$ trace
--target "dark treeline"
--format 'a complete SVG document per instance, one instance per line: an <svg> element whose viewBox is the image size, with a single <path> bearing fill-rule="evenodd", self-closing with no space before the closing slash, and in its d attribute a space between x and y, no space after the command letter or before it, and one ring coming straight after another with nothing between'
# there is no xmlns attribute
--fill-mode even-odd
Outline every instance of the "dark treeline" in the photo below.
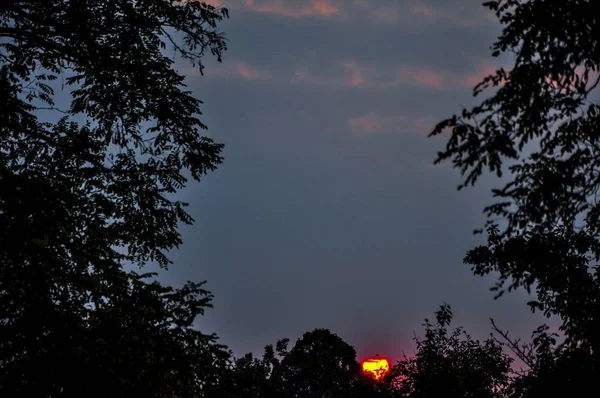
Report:
<svg viewBox="0 0 600 398"><path fill-rule="evenodd" d="M414 356L407 356L391 366L390 370L377 380L371 375L363 372L357 360L354 348L326 329L318 329L305 333L290 350L288 338L278 341L275 346L267 345L262 358L256 358L251 354L235 359L230 367L225 370L218 384L206 392L208 397L355 397L376 398L409 397L506 397L511 387L511 381L518 375L511 370L511 359L503 350L503 344L491 338L483 342L475 341L461 328L449 329L453 313L448 305L443 305L436 314L435 324L426 320L424 339L416 339L417 351Z"/></svg>
<svg viewBox="0 0 600 398"><path fill-rule="evenodd" d="M542 324L525 343L510 340L509 335L492 324L493 334L487 341L474 341L462 328L451 328L452 312L444 304L417 343L416 353L392 365L391 371L378 381L362 373L353 347L322 328L307 333L292 346L285 339L266 347L263 356L235 358L216 336L198 331L193 322L209 308L213 297L202 282L190 282L179 289L154 281L154 274L128 271L128 265L171 264L167 253L181 244L178 223L193 224L184 202L172 199L191 179L198 181L222 162L222 146L199 133L207 127L199 120L201 101L185 89L184 77L173 69L174 55L203 70L202 58L209 53L220 61L228 42L218 27L229 11L194 0L4 0L0 2L0 397L327 397L593 397L599 369L600 335L600 205L596 199L600 182L600 110L594 96L600 79L600 32L597 5L591 1L500 0L483 3L497 15L504 30L492 47L492 57L511 56L511 69L499 69L474 88L474 95L487 94L479 104L439 123L430 135L443 135L448 141L435 162L451 161L464 177L459 189L475 184L484 172L508 175L508 183L492 192L498 201L484 209L488 221L478 233L486 235L487 243L468 252L464 260L477 275L497 275L496 297L521 287L533 293L530 310L561 318L562 342ZM69 91L72 101L67 105L55 103L55 90ZM526 366L521 372L514 369L510 351ZM533 152L522 151L526 144L536 144Z"/></svg>

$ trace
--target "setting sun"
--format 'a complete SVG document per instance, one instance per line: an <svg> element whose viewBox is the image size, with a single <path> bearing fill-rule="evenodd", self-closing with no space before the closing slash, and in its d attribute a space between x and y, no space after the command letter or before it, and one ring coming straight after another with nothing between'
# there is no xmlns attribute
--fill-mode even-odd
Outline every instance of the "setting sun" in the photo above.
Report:
<svg viewBox="0 0 600 398"><path fill-rule="evenodd" d="M387 360L383 358L372 358L364 361L362 365L363 372L369 374L376 379L380 378L389 371L389 364Z"/></svg>

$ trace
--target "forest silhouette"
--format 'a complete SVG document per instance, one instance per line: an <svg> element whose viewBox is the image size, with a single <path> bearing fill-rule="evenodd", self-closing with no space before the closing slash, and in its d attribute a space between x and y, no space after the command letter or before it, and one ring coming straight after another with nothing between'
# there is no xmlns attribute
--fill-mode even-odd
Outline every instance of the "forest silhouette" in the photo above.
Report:
<svg viewBox="0 0 600 398"><path fill-rule="evenodd" d="M559 318L562 341L545 324L533 331L529 342L514 340L492 321L488 340L476 341L461 327L453 327L451 306L441 304L434 321L424 320L424 336L416 339L416 352L390 364L390 370L377 379L362 370L354 348L326 328L308 331L292 345L287 338L266 346L261 357L248 354L237 358L215 335L202 333L193 322L210 307L213 297L202 282L189 282L179 289L156 281L153 273L128 271L127 264L170 266L168 252L182 244L179 224L194 224L184 202L172 198L192 180L198 181L221 164L223 145L199 134L207 128L199 118L201 101L184 87L184 77L173 68L174 54L202 71L206 54L221 60L229 42L218 26L229 14L227 9L193 0L3 0L0 5L0 358L0 397L282 397L306 398L397 397L594 397L600 350L600 205L596 199L600 185L600 106L592 100L600 80L600 31L597 6L591 1L500 0L483 3L496 14L503 31L491 48L491 56L513 55L511 69L500 68L475 87L473 95L487 94L478 105L439 122L429 136L442 136L447 143L434 162L450 162L463 176L459 190L476 184L484 172L509 177L503 188L492 190L496 201L484 209L488 222L476 233L485 235L486 244L470 249L463 260L476 275L495 275L498 282L491 287L497 298L520 287L533 293L530 310ZM71 103L64 109L55 103L56 88L71 90ZM41 118L41 110L61 115L55 122ZM528 143L537 145L531 154L522 150ZM523 369L515 367L515 358L525 365Z"/></svg>

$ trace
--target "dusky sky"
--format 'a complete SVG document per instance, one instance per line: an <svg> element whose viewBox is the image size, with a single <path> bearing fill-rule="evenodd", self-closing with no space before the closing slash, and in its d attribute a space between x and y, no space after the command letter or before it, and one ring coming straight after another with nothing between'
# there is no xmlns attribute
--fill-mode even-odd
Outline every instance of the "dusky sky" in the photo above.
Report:
<svg viewBox="0 0 600 398"><path fill-rule="evenodd" d="M186 74L188 87L204 102L202 121L209 126L208 135L225 144L225 163L199 183L192 183L178 198L189 202L195 226L183 228L184 245L170 255L174 263L160 279L177 285L187 280L208 280L207 288L215 294L214 308L198 321L203 331L216 332L237 356L252 351L259 354L264 346L286 336L293 342L305 332L319 326L330 329L356 348L359 358L379 354L394 358L413 351L412 333L421 334L421 324L446 300L455 312L455 325L462 325L476 338L488 337L490 316L513 335L526 337L545 319L529 314L526 293L512 293L495 302L489 288L495 279L475 277L461 261L466 251L483 240L471 232L484 224L483 207L491 201L490 189L501 183L494 177L484 178L478 186L458 192L459 174L449 163L435 168L432 163L445 138L426 138L436 122L475 103L470 90L482 77L511 60L491 59L489 48L501 30L496 18L476 0L223 0L210 3L227 7L232 17L220 26L230 40L223 65L207 58L205 77L181 61L176 64Z"/></svg>

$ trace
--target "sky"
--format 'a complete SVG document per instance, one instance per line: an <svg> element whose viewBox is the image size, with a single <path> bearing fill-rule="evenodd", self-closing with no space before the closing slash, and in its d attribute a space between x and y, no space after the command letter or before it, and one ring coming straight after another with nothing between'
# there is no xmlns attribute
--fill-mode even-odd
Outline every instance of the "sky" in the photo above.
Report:
<svg viewBox="0 0 600 398"><path fill-rule="evenodd" d="M176 67L187 76L187 86L204 102L202 121L210 127L206 134L225 144L223 165L198 183L193 182L177 197L190 203L189 211L197 223L182 229L184 244L170 255L174 263L160 278L167 283L208 280L207 288L215 294L214 307L197 323L204 332L215 332L237 354L260 353L265 345L286 337L293 341L316 327L328 328L356 348L359 359L378 354L394 359L414 351L413 334L422 334L422 323L447 301L455 312L455 325L462 325L476 338L486 338L490 332L489 317L516 336L527 337L545 318L530 315L525 293L511 293L496 301L489 289L496 277L477 278L462 261L466 251L483 241L471 231L484 225L483 207L491 202L490 189L501 183L493 177L485 178L476 187L457 192L460 175L447 164L434 168L435 153L443 148L446 138L427 138L435 123L475 103L470 89L505 60L492 59L489 48L501 30L493 15L474 0L225 0L211 3L228 7L231 18L220 26L230 41L222 65L208 58L204 77L181 61Z"/></svg>

